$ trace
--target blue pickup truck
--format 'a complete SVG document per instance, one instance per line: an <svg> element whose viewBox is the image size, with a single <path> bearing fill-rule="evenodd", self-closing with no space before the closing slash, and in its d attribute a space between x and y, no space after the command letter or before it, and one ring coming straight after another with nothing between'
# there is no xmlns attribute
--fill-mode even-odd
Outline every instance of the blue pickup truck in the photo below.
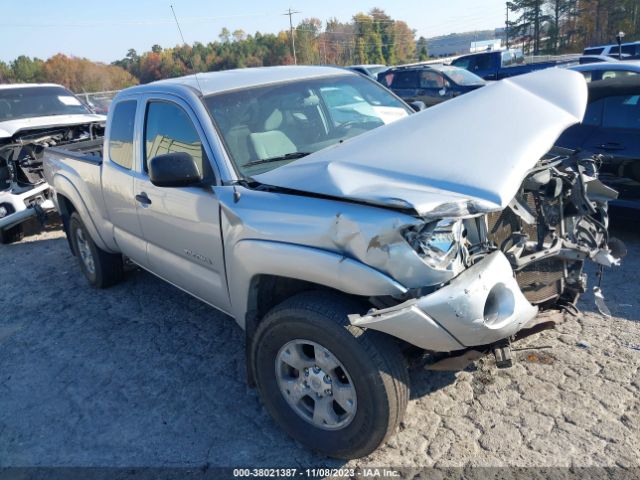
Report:
<svg viewBox="0 0 640 480"><path fill-rule="evenodd" d="M572 59L566 60L556 60L537 62L526 62L524 56L520 49L508 49L469 54L459 57L452 61L450 65L466 69L486 80L498 80L535 71L558 66L566 66L577 61Z"/></svg>

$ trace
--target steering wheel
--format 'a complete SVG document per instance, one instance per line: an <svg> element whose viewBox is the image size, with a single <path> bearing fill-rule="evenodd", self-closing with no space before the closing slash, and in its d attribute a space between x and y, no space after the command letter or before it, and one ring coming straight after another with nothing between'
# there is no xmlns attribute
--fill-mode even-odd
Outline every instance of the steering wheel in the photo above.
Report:
<svg viewBox="0 0 640 480"><path fill-rule="evenodd" d="M362 126L368 124L372 124L381 125L385 123L381 121L367 120L351 120L346 122L345 122L338 126L337 130L346 132L350 131L353 127L358 126Z"/></svg>

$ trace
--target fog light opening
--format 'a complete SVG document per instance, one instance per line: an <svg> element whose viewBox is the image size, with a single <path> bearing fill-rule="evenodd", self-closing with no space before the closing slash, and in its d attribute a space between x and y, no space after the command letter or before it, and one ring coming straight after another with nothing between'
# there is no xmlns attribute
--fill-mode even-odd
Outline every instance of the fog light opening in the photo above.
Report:
<svg viewBox="0 0 640 480"><path fill-rule="evenodd" d="M498 325L513 315L515 307L515 298L512 292L502 283L498 283L490 290L485 303L483 315L485 324L489 327L493 327Z"/></svg>

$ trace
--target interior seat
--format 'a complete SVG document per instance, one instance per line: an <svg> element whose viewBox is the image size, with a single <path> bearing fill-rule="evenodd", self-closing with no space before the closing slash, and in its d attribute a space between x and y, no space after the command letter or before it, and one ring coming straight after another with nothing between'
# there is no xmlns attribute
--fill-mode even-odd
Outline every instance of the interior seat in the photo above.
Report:
<svg viewBox="0 0 640 480"><path fill-rule="evenodd" d="M257 158L261 160L281 156L288 154L297 152L297 146L287 137L285 133L279 130L270 130L270 131L251 133L249 136L250 141L256 153Z"/></svg>

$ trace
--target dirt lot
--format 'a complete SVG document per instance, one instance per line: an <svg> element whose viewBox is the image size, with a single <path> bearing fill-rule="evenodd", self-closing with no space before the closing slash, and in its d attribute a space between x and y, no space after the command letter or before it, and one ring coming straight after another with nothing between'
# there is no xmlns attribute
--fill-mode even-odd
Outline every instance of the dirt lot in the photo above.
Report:
<svg viewBox="0 0 640 480"><path fill-rule="evenodd" d="M257 393L246 386L242 331L230 319L146 273L134 270L123 284L102 292L87 287L60 231L55 230L27 238L19 244L0 247L0 288L0 466L223 466L342 465L310 453L280 432L261 405ZM412 373L412 399L398 435L368 458L348 463L352 466L454 466L477 465L506 466L640 466L640 234L620 233L630 250L624 266L606 275L603 288L614 318L607 319L595 312L592 295L586 295L579 305L585 314L517 345L517 347L551 347L517 352L518 364L509 370L495 370L490 359L481 360L470 370L455 374L419 372Z"/></svg>

